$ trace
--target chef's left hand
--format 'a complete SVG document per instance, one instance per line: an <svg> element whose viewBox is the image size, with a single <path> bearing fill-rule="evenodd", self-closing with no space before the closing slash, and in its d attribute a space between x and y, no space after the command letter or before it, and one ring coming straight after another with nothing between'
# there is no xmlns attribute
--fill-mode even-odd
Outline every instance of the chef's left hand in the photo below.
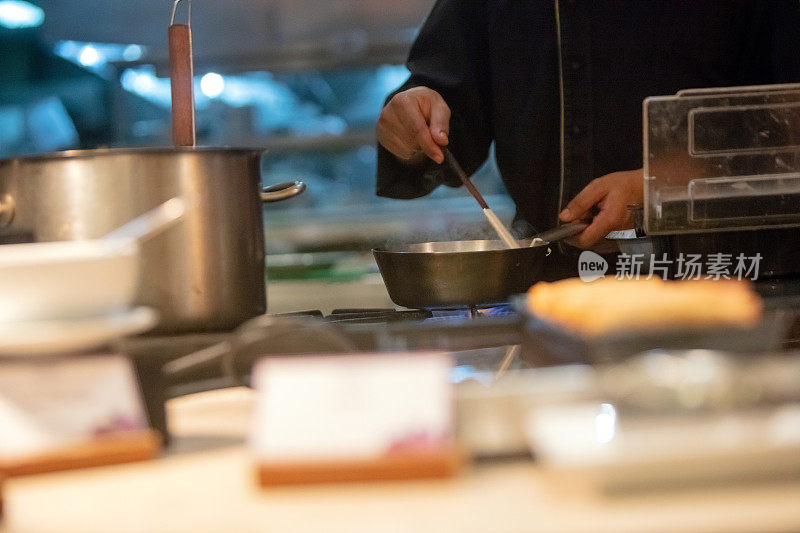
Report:
<svg viewBox="0 0 800 533"><path fill-rule="evenodd" d="M627 229L632 227L627 205L641 203L643 199L643 169L638 170L615 172L595 179L586 186L566 207L560 214L560 219L564 222L579 220L587 216L593 206L597 206L598 211L588 228L568 241L572 245L582 248L590 248L601 240L611 231Z"/></svg>

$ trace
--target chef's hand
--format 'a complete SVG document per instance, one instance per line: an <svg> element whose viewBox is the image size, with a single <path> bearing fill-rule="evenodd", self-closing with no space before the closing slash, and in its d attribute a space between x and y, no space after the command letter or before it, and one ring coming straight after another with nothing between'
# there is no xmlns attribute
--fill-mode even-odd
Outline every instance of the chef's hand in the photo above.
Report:
<svg viewBox="0 0 800 533"><path fill-rule="evenodd" d="M606 236L610 231L628 229L633 225L627 208L629 204L643 203L643 169L638 170L615 172L593 180L572 200L560 214L560 219L565 222L582 219L589 213L593 206L597 206L597 213L589 226L582 232L566 242L581 248L590 248Z"/></svg>
<svg viewBox="0 0 800 533"><path fill-rule="evenodd" d="M426 156L440 164L445 160L440 147L448 145L450 110L442 97L435 91L426 87L416 87L396 94L382 110L377 123L377 141L404 163L413 164L422 162Z"/></svg>

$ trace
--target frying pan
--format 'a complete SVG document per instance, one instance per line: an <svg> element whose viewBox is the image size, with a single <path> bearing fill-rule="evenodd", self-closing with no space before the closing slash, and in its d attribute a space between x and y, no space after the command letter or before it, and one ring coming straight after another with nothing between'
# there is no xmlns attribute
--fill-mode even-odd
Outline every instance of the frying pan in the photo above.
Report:
<svg viewBox="0 0 800 533"><path fill-rule="evenodd" d="M380 248L372 250L390 297L395 304L409 308L434 308L489 305L506 301L511 295L525 292L539 280L544 260L548 252L547 244L578 234L589 225L585 222L581 221L564 225L539 235L533 240L519 241L520 247L509 249L501 240L485 240L430 242Z"/></svg>

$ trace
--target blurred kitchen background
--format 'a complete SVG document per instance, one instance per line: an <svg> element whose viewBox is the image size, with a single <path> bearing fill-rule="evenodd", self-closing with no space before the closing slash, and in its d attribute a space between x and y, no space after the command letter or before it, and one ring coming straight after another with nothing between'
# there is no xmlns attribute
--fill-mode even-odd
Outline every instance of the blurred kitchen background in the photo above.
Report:
<svg viewBox="0 0 800 533"><path fill-rule="evenodd" d="M293 201L268 206L264 211L270 268L275 276L358 275L361 261L351 259L379 243L481 235L489 232L479 211L464 190L441 187L427 198L411 201L388 200L375 197L375 123L386 96L407 78L406 54L434 0L387 2L383 0L194 0L191 5L195 68L198 145L263 147L262 178L265 185L300 179L309 184L307 194ZM0 158L70 149L170 145L170 101L166 39L173 0L0 0ZM491 157L474 179L492 207L504 218L510 218L514 211ZM176 21L186 21L186 2L180 2Z"/></svg>

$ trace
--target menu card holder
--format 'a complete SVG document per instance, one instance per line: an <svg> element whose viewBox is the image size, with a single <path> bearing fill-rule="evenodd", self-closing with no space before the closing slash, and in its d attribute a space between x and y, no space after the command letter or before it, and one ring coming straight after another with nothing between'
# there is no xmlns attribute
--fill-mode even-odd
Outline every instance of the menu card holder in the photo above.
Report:
<svg viewBox="0 0 800 533"><path fill-rule="evenodd" d="M159 456L161 445L161 435L148 427L137 384L129 361L120 355L94 355L62 358L0 361L0 515L2 515L2 481L10 478L58 471L148 460Z"/></svg>
<svg viewBox="0 0 800 533"><path fill-rule="evenodd" d="M398 353L354 356L320 356L297 358L265 358L254 367L253 380L257 393L255 421L251 444L257 459L258 482L262 487L295 484L448 477L457 473L465 461L465 455L452 437L452 390L448 379L451 362L449 355L441 353L412 354Z"/></svg>
<svg viewBox="0 0 800 533"><path fill-rule="evenodd" d="M155 458L160 452L161 437L159 433L150 429L145 429L105 436L92 441L73 445L11 461L0 460L0 479L60 471L141 461Z"/></svg>
<svg viewBox="0 0 800 533"><path fill-rule="evenodd" d="M444 478L454 476L464 464L464 454L456 444L451 443L434 450L423 452L390 452L382 456L363 460L352 460L306 461L261 463L258 468L258 480L261 487L298 484L347 482L433 478Z"/></svg>

